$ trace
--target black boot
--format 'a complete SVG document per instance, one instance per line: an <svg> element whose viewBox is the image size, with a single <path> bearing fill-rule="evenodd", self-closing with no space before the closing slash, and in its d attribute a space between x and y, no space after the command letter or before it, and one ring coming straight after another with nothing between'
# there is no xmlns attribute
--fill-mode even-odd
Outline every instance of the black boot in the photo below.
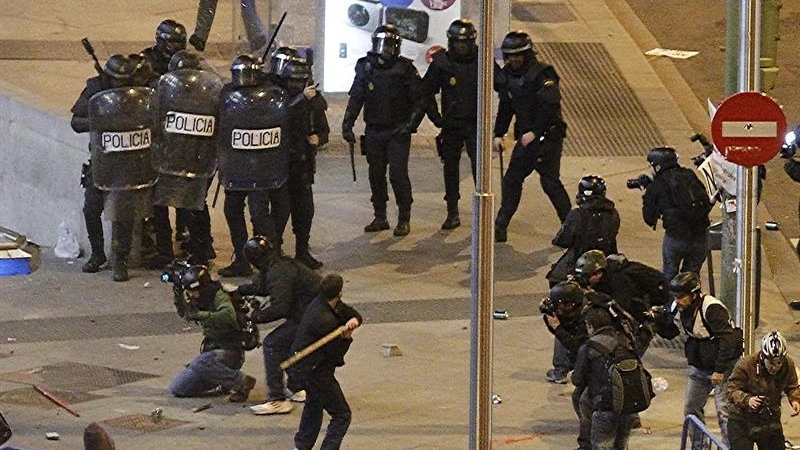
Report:
<svg viewBox="0 0 800 450"><path fill-rule="evenodd" d="M253 271L249 263L245 262L243 258L240 259L236 258L232 264L224 268L218 269L218 275L221 277L246 277L252 275Z"/></svg>
<svg viewBox="0 0 800 450"><path fill-rule="evenodd" d="M113 269L112 280L116 282L124 282L129 280L127 262L123 260L121 261L115 261L113 264Z"/></svg>
<svg viewBox="0 0 800 450"><path fill-rule="evenodd" d="M365 226L364 231L369 233L376 232L384 230L389 230L390 226L385 216L382 217L376 216L371 223Z"/></svg>
<svg viewBox="0 0 800 450"><path fill-rule="evenodd" d="M455 209L448 208L448 213L446 218L444 222L442 223L441 228L443 230L451 230L456 228L461 225L459 214L457 206Z"/></svg>
<svg viewBox="0 0 800 450"><path fill-rule="evenodd" d="M295 260L302 263L313 270L317 270L323 266L323 263L318 260L311 255L308 248L308 237L303 238L302 236L300 237L296 237L296 241Z"/></svg>
<svg viewBox="0 0 800 450"><path fill-rule="evenodd" d="M82 267L82 273L95 273L100 271L107 261L107 258L104 252L102 234L98 237L93 237L90 239L91 255L89 259Z"/></svg>

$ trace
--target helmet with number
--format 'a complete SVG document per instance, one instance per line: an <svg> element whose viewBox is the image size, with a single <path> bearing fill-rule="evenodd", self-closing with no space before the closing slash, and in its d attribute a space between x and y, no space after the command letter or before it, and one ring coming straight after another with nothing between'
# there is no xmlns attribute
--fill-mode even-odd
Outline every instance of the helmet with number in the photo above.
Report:
<svg viewBox="0 0 800 450"><path fill-rule="evenodd" d="M590 276L598 272L607 268L607 263L606 256L601 250L590 250L581 255L576 262L574 271L577 278L583 282L588 282Z"/></svg>
<svg viewBox="0 0 800 450"><path fill-rule="evenodd" d="M679 165L678 164L678 156L675 149L670 147L658 147L650 150L647 156L647 160L657 173L665 169Z"/></svg>
<svg viewBox="0 0 800 450"><path fill-rule="evenodd" d="M448 51L458 57L465 58L473 58L477 53L476 43L477 31L472 21L465 19L457 19L451 23L447 31L448 43Z"/></svg>
<svg viewBox="0 0 800 450"><path fill-rule="evenodd" d="M606 193L606 183L602 177L595 175L589 175L581 178L579 182L577 196L576 194L576 199L579 204L584 202L592 198L604 198Z"/></svg>
<svg viewBox="0 0 800 450"><path fill-rule="evenodd" d="M237 87L250 86L256 86L261 83L262 65L257 57L249 54L243 54L236 57L233 61L231 65L232 84Z"/></svg>
<svg viewBox="0 0 800 450"><path fill-rule="evenodd" d="M197 54L188 50L181 50L174 54L169 61L168 70L171 71L183 69L189 69L200 70L202 58Z"/></svg>
<svg viewBox="0 0 800 450"><path fill-rule="evenodd" d="M779 331L772 331L764 336L761 341L761 352L764 357L773 358L784 356L787 352L787 341L781 334Z"/></svg>
<svg viewBox="0 0 800 450"><path fill-rule="evenodd" d="M529 35L521 30L508 32L501 43L501 50L504 56L529 51L533 51L532 43Z"/></svg>
<svg viewBox="0 0 800 450"><path fill-rule="evenodd" d="M155 35L156 42L156 46L160 48L163 52L171 56L178 51L186 49L187 45L187 35L185 26L171 19L168 19L161 22L157 27Z"/></svg>
<svg viewBox="0 0 800 450"><path fill-rule="evenodd" d="M188 267L181 277L181 286L186 290L199 290L212 284L210 273L206 266L198 265Z"/></svg>
<svg viewBox="0 0 800 450"><path fill-rule="evenodd" d="M583 301L584 293L582 288L577 282L571 281L562 281L553 286L550 291L549 296L552 301L557 304L563 304L580 305Z"/></svg>
<svg viewBox="0 0 800 450"><path fill-rule="evenodd" d="M378 55L385 60L393 60L399 56L402 39L396 25L388 23L377 27L372 35L372 53Z"/></svg>
<svg viewBox="0 0 800 450"><path fill-rule="evenodd" d="M298 51L295 48L284 46L278 48L273 54L270 60L270 72L273 76L280 77L285 65L287 64L290 59L299 57Z"/></svg>
<svg viewBox="0 0 800 450"><path fill-rule="evenodd" d="M243 254L248 262L263 272L275 262L276 262L279 256L279 252L271 243L267 237L263 236L254 236L245 243L243 250Z"/></svg>
<svg viewBox="0 0 800 450"><path fill-rule="evenodd" d="M676 275L669 281L669 291L675 294L683 295L688 294L693 294L700 291L701 285L699 276L695 272L682 272Z"/></svg>

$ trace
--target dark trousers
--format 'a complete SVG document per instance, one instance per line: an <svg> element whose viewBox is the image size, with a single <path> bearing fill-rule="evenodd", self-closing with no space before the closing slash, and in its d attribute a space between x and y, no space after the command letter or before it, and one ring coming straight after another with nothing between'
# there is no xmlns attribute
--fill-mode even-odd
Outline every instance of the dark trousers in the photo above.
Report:
<svg viewBox="0 0 800 450"><path fill-rule="evenodd" d="M466 152L470 160L472 172L473 183L476 179L477 147L477 133L475 127L444 127L439 136L438 147L439 155L443 164L443 173L445 189L444 199L449 210L457 210L460 197L460 163L462 152L462 148L466 147Z"/></svg>
<svg viewBox="0 0 800 450"><path fill-rule="evenodd" d="M104 247L104 235L102 223L102 214L104 207L104 196L102 191L98 189L91 182L85 187L83 211L86 228L91 248L92 255L105 256Z"/></svg>
<svg viewBox="0 0 800 450"><path fill-rule="evenodd" d="M410 149L410 134L395 133L393 129L377 129L368 126L366 130L364 145L367 160L372 203L376 217L385 217L388 198L388 188L386 176L388 166L389 178L398 208L400 221L409 221L411 205L413 201L411 184L408 172L408 165Z"/></svg>
<svg viewBox="0 0 800 450"><path fill-rule="evenodd" d="M757 445L758 450L783 449L785 438L783 432L781 423L778 421L762 426L753 426L746 421L733 418L729 418L727 431L730 450L753 450L753 446Z"/></svg>
<svg viewBox="0 0 800 450"><path fill-rule="evenodd" d="M351 420L351 411L338 382L335 377L335 367L324 365L315 369L308 375L306 385L306 399L298 431L295 436L295 445L298 450L310 450L314 445L320 432L323 416L323 410L332 416L324 439L319 450L338 450L349 427Z"/></svg>
<svg viewBox="0 0 800 450"><path fill-rule="evenodd" d="M161 256L172 258L173 256L172 228L170 223L169 214L169 206L153 205L153 209L152 224L156 242L156 251Z"/></svg>
<svg viewBox="0 0 800 450"><path fill-rule="evenodd" d="M501 206L495 222L498 227L507 228L520 203L523 184L526 178L535 170L539 173L542 188L556 210L559 220L563 223L571 208L571 203L568 195L560 179L560 167L563 139L541 141L537 140L525 147L517 143L512 152L508 167L502 181L502 193Z"/></svg>
<svg viewBox="0 0 800 450"><path fill-rule="evenodd" d="M253 231L253 235L264 235L279 249L282 242L282 235L288 220L290 208L289 204L288 189L285 184L280 188L273 190L254 190L250 191L230 190L225 191L224 213L229 228L236 261L243 261L242 249L248 238L248 233L244 213L245 200L247 200Z"/></svg>
<svg viewBox="0 0 800 450"><path fill-rule="evenodd" d="M284 373L279 364L288 358L297 330L297 323L291 320L285 320L282 324L277 327L264 338L263 343L263 351L265 366L266 382L268 389L267 401L282 400L286 400L286 396L284 380Z"/></svg>
<svg viewBox="0 0 800 450"><path fill-rule="evenodd" d="M128 258L131 250L134 224L134 220L127 220L123 221L112 221L112 251L115 262L120 262L127 263Z"/></svg>
<svg viewBox="0 0 800 450"><path fill-rule="evenodd" d="M288 189L291 205L291 211L292 231L295 236L296 248L297 251L307 251L311 228L315 210L313 194L314 172L314 165L313 160L306 160L304 161L291 161L289 167Z"/></svg>

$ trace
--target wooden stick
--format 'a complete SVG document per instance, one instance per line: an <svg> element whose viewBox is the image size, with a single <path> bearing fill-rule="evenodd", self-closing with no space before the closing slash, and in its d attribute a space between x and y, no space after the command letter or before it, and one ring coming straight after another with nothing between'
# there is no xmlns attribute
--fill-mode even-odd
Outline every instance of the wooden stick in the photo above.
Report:
<svg viewBox="0 0 800 450"><path fill-rule="evenodd" d="M72 409L62 401L53 395L35 385L32 385L33 389L40 394L57 405L70 413L76 417L81 417L76 411Z"/></svg>
<svg viewBox="0 0 800 450"><path fill-rule="evenodd" d="M343 325L306 347L292 355L292 356L280 364L280 369L285 370L326 344L332 340L338 337L348 330L344 325Z"/></svg>

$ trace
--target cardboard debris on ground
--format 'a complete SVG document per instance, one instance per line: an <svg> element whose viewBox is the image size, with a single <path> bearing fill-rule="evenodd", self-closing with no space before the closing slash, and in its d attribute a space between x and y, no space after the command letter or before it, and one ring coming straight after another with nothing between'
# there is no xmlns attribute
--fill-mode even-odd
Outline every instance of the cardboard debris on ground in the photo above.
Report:
<svg viewBox="0 0 800 450"><path fill-rule="evenodd" d="M653 49L646 51L644 55L651 56L663 56L678 59L687 59L695 56L699 54L699 51L676 50L672 49L654 48Z"/></svg>

